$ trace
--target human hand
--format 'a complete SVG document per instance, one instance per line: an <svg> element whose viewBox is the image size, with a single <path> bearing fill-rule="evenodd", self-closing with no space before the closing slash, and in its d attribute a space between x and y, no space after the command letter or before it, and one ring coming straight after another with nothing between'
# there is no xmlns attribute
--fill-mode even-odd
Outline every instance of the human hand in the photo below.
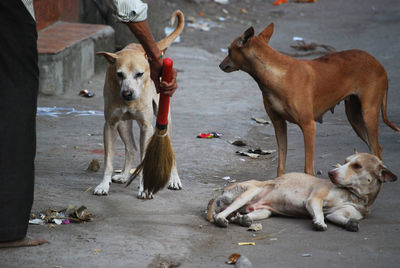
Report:
<svg viewBox="0 0 400 268"><path fill-rule="evenodd" d="M154 60L148 61L150 62L151 76L152 80L154 81L157 92L157 93L161 93L166 95L168 96L172 96L176 90L177 88L177 83L176 79L177 77L177 73L176 69L173 68L171 80L170 82L161 81L162 73L162 59L154 61Z"/></svg>
<svg viewBox="0 0 400 268"><path fill-rule="evenodd" d="M172 73L171 80L170 82L162 81L161 80L160 87L160 92L171 97L173 95L177 88L177 86L178 88L176 79L177 77L177 73L176 69L173 68Z"/></svg>

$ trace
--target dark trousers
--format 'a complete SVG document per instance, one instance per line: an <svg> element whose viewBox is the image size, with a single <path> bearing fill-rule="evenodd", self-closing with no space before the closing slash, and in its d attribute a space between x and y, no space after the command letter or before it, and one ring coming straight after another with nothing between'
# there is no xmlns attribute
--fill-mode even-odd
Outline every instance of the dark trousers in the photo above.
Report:
<svg viewBox="0 0 400 268"><path fill-rule="evenodd" d="M22 239L26 234L30 212L33 202L34 180L34 161L36 150L36 114L39 70L38 72L36 23L20 0L0 0L0 242Z"/></svg>

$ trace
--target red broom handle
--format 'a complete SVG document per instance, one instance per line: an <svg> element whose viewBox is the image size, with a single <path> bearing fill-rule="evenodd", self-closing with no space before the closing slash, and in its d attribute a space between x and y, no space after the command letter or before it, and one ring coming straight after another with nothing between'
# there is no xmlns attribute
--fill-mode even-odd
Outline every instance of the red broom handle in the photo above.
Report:
<svg viewBox="0 0 400 268"><path fill-rule="evenodd" d="M168 117L170 100L170 96L160 93L159 104L159 108L157 118L157 126L159 129L163 129L167 127L168 121ZM162 81L169 82L172 80L173 60L170 58L166 58L163 60Z"/></svg>

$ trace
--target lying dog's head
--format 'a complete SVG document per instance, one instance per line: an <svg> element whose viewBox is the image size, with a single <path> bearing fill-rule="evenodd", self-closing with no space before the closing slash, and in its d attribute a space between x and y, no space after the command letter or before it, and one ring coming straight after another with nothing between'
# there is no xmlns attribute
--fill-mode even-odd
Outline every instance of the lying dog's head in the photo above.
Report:
<svg viewBox="0 0 400 268"><path fill-rule="evenodd" d="M345 164L332 170L328 173L331 180L334 184L340 187L346 188L360 198L365 199L366 197L373 202L377 195L383 182L391 181L395 181L397 178L382 162L379 158L374 155L365 153L360 153L356 152L356 153L346 158Z"/></svg>
<svg viewBox="0 0 400 268"><path fill-rule="evenodd" d="M255 40L261 40L263 43L268 44L271 37L273 33L274 28L274 24L271 23L257 36L254 35L254 28L252 27L248 28L243 34L234 40L231 44L228 49L228 56L223 60L219 66L221 70L228 73L234 71L241 70L246 71L246 64L244 64L246 61L246 56L248 53L249 48L251 48L252 42Z"/></svg>
<svg viewBox="0 0 400 268"><path fill-rule="evenodd" d="M103 55L110 64L109 72L110 78L119 83L120 95L123 100L129 102L137 99L143 90L150 81L150 69L148 61L146 59L143 51L139 49L125 49L117 53L101 52L96 53L99 55Z"/></svg>

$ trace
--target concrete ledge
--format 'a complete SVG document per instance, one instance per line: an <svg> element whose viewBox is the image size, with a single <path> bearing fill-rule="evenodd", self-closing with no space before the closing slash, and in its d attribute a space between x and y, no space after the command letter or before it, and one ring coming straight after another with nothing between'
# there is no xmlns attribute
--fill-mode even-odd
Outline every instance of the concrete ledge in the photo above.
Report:
<svg viewBox="0 0 400 268"><path fill-rule="evenodd" d="M114 31L110 26L102 25L71 23L59 22L39 32L38 37L39 67L40 72L39 85L39 93L47 95L60 95L68 91L79 91L80 84L94 75L96 71L101 71L106 65L105 60L101 57L96 57L95 52L103 50L106 51L114 51L115 44Z"/></svg>

